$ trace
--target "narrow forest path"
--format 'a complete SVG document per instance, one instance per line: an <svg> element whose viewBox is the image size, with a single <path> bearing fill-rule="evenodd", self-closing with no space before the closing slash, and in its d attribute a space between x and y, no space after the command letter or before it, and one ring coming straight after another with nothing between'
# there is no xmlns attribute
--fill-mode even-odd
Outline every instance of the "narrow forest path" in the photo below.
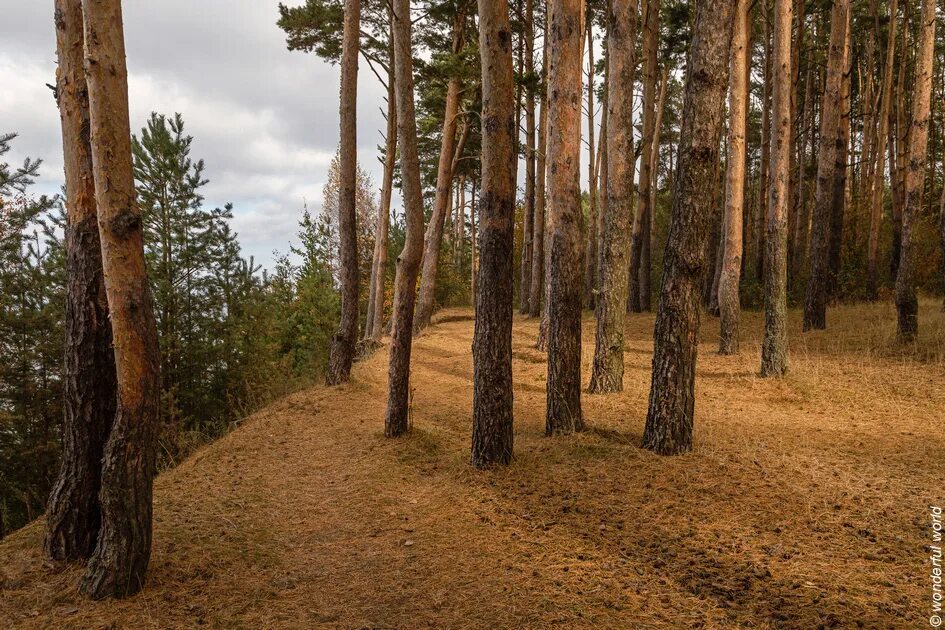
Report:
<svg viewBox="0 0 945 630"><path fill-rule="evenodd" d="M62 569L43 563L38 522L0 542L0 627L155 628L207 626L217 628L351 628L682 627L917 627L929 614L929 504L945 501L945 319L934 303L922 304L922 355L899 356L892 341L896 319L891 305L846 307L830 311L831 330L800 336L799 313L792 313L792 372L783 382L757 378L761 314L746 314L741 356L716 356L717 320L706 320L700 354L694 453L665 459L639 449L649 383L653 316L629 317L626 390L622 395L583 397L590 430L580 435L550 439L543 436L545 355L531 348L539 322L516 317L514 329L516 460L509 468L479 473L468 466L471 399L471 314L448 310L415 342L411 436L389 441L382 434L387 361L384 351L355 366L353 383L336 389L317 387L276 402L156 481L155 550L145 592L124 602L89 602L75 595L78 567ZM593 351L593 319L584 317L585 383Z"/></svg>

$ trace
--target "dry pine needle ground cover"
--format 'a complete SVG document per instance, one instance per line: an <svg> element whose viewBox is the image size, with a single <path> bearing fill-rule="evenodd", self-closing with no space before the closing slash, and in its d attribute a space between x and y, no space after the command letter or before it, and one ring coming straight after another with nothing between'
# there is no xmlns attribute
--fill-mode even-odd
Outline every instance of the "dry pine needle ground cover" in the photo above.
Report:
<svg viewBox="0 0 945 630"><path fill-rule="evenodd" d="M0 543L0 623L3 627L150 628L180 627L249 628L502 628L506 627L711 628L922 627L928 614L928 505L945 499L945 319L935 303L923 302L919 346L902 352L893 341L895 314L890 305L843 307L829 312L830 331L800 335L798 313L792 313L791 375L780 381L757 378L761 315L745 314L741 356L716 356L717 321L706 318L700 351L694 452L665 459L638 448L644 423L652 342L653 316L633 316L628 323L626 391L620 395L583 397L589 432L551 440L543 436L545 356L531 347L539 322L517 318L514 327L516 462L506 469L477 473L467 465L471 400L471 313L451 310L415 342L411 436L390 442L381 436L387 365L384 351L357 365L352 383L337 389L315 388L286 398L246 420L242 427L156 480L155 547L147 590L128 601L89 602L74 594L80 568L50 566L40 557L41 524L36 522ZM584 328L585 383L593 350L593 320L587 316Z"/></svg>

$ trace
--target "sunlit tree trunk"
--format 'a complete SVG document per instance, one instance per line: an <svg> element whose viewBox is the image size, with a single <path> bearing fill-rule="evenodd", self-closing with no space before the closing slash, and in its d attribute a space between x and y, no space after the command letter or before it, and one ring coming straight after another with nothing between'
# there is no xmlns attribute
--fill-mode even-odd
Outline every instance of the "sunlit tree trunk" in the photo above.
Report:
<svg viewBox="0 0 945 630"><path fill-rule="evenodd" d="M408 431L410 362L417 277L423 249L423 205L417 144L417 128L415 115L410 0L394 0L394 54L402 191L406 224L405 245L397 261L394 288L394 308L388 379L388 396L385 420L385 435L392 438Z"/></svg>
<svg viewBox="0 0 945 630"><path fill-rule="evenodd" d="M743 251L743 225L748 97L750 62L751 56L749 46L750 21L749 0L737 0L734 13L729 86L729 119L725 203L723 221L723 251L718 293L718 300L721 323L719 353L728 355L737 353L739 345L738 330L740 308L739 293Z"/></svg>
<svg viewBox="0 0 945 630"><path fill-rule="evenodd" d="M59 474L48 501L45 552L53 560L72 560L90 557L97 543L101 521L99 496L103 452L116 411L116 381L111 329L103 274L90 139L89 96L83 65L83 29L81 0L56 0L55 7L58 64L56 89L61 121L65 173L66 213L66 286L65 323L66 333L63 390L62 454Z"/></svg>
<svg viewBox="0 0 945 630"><path fill-rule="evenodd" d="M511 42L507 2L500 0L479 0L479 32L483 90L482 187L480 197L481 226L480 233L480 271L482 280L477 287L473 347L474 373L472 449L471 462L476 467L510 463L513 451L513 408L511 352L513 297L513 252L515 213L515 196L513 136L516 132Z"/></svg>
<svg viewBox="0 0 945 630"><path fill-rule="evenodd" d="M340 127L338 229L340 248L341 314L339 325L333 337L326 380L327 385L337 385L349 381L358 332L359 278L356 213L357 161L357 84L360 26L360 0L345 0L343 44L341 67Z"/></svg>
<svg viewBox="0 0 945 630"><path fill-rule="evenodd" d="M550 286L548 300L548 368L546 434L564 433L583 430L581 403L581 319L584 270L584 249L582 241L583 216L580 193L580 137L582 83L581 79L583 24L583 0L551 0L548 4L549 18L549 137L548 156L549 164L548 199L551 216L550 263Z"/></svg>
<svg viewBox="0 0 945 630"><path fill-rule="evenodd" d="M119 0L84 0L85 65L89 94L92 156L106 292L111 321L118 390L117 409L103 456L101 487L102 529L79 590L94 598L129 596L142 588L150 558L152 535L152 487L155 467L160 389L158 337L145 264L141 216L136 201L132 163L127 80L121 5Z"/></svg>
<svg viewBox="0 0 945 630"><path fill-rule="evenodd" d="M656 321L649 405L642 446L663 455L683 453L691 449L694 406L695 373L700 321L700 287L704 275L708 226L716 200L716 179L718 171L720 135L729 70L733 7L729 0L706 0L697 5L690 52L680 134L678 171L663 271L663 280Z"/></svg>
<svg viewBox="0 0 945 630"><path fill-rule="evenodd" d="M905 194L902 217L900 256L896 282L896 302L898 317L898 337L903 342L913 342L918 335L918 309L914 273L913 233L921 205L927 159L927 152L932 82L934 42L936 19L936 0L923 0L920 27L920 41L916 56L916 64L913 101L913 110L905 184Z"/></svg>
<svg viewBox="0 0 945 630"><path fill-rule="evenodd" d="M627 302L628 266L633 208L634 151L633 146L633 96L637 11L636 0L627 0L623 2L611 2L607 14L608 57L607 94L605 117L608 132L604 139L607 155L607 203L602 205L604 226L601 244L601 285L596 304L597 324L593 365L589 388L590 393L622 392L624 371L624 322Z"/></svg>

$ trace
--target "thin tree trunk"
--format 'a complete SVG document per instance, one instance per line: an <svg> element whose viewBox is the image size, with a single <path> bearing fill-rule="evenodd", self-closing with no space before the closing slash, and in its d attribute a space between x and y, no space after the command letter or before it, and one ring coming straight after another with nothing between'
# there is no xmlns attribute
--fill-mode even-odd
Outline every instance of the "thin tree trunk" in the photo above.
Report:
<svg viewBox="0 0 945 630"><path fill-rule="evenodd" d="M791 135L791 36L792 0L775 0L773 31L773 59L772 120L773 126L770 153L769 195L766 221L764 277L765 328L762 349L761 376L784 376L788 371L787 308L787 209L790 161Z"/></svg>
<svg viewBox="0 0 945 630"><path fill-rule="evenodd" d="M847 22L849 10L849 0L834 0L831 13L831 28L827 60L825 89L821 111L820 144L818 152L818 168L812 232L810 276L807 285L803 326L805 331L826 328L826 305L833 278L829 257L829 244L837 160L843 139L840 130L842 102L843 76L845 68Z"/></svg>
<svg viewBox="0 0 945 630"><path fill-rule="evenodd" d="M902 217L900 256L896 282L896 302L898 317L898 336L902 343L914 342L918 333L918 303L915 288L912 236L921 206L921 197L925 180L932 80L934 42L936 19L936 0L923 0L920 27L920 43L917 51L909 157L905 181L905 194Z"/></svg>
<svg viewBox="0 0 945 630"><path fill-rule="evenodd" d="M155 467L160 389L158 337L145 263L141 216L136 203L131 150L127 79L121 5L119 0L84 0L85 67L89 93L92 156L106 292L112 328L118 393L116 413L103 456L101 487L102 525L98 542L80 584L80 591L94 598L129 596L142 588L150 558L152 534L152 487Z"/></svg>
<svg viewBox="0 0 945 630"><path fill-rule="evenodd" d="M477 242L477 180L473 178L470 202L470 221L471 243L470 249L471 287L471 303L474 307L477 293L477 286L478 270L476 262Z"/></svg>
<svg viewBox="0 0 945 630"><path fill-rule="evenodd" d="M533 317L541 316L543 310L542 304L545 291L545 249L544 245L545 227L546 192L546 154L547 132L547 100L542 89L539 117L536 163L536 177L535 214L533 224L532 273L530 288L529 314ZM546 68L546 57L543 53L542 70L543 76Z"/></svg>
<svg viewBox="0 0 945 630"><path fill-rule="evenodd" d="M849 167L851 132L851 41L852 9L848 12L845 57L841 93L841 106L839 140L834 177L831 211L831 223L828 242L828 263L831 271L829 291L829 297L836 297L839 293L838 279L841 271L842 247L844 236L844 217L848 203L848 192L852 195L852 185L848 186L847 172Z"/></svg>
<svg viewBox="0 0 945 630"><path fill-rule="evenodd" d="M867 271L868 295L871 300L878 299L879 280L879 239L882 222L883 201L885 194L886 145L888 139L893 96L893 72L895 61L898 0L890 0L889 30L882 88L882 98L879 116L879 130L877 134L876 165L870 187L870 219L867 249Z"/></svg>
<svg viewBox="0 0 945 630"><path fill-rule="evenodd" d="M398 133L401 161L401 175L406 224L405 245L397 261L394 289L394 319L390 352L388 396L384 434L391 438L402 435L409 430L410 365L416 285L423 247L423 206L417 143L417 132L414 103L414 81L412 57L412 27L409 0L394 0L394 39Z"/></svg>
<svg viewBox="0 0 945 630"><path fill-rule="evenodd" d="M608 132L604 140L607 157L607 201L604 207L601 270L601 286L596 305L597 321L595 351L589 389L592 394L622 391L624 371L624 322L626 310L628 277L626 271L628 266L633 208L634 151L633 146L633 94L637 11L636 0L622 2L610 2L607 18L607 62L608 66L606 110L604 114Z"/></svg>
<svg viewBox="0 0 945 630"><path fill-rule="evenodd" d="M546 434L563 433L583 430L581 403L581 323L584 256L582 237L583 214L580 193L580 151L582 37L584 33L582 0L551 0L548 5L550 28L546 33L550 37L549 66L549 171L548 198L551 217L550 266L550 286L548 300L548 366Z"/></svg>
<svg viewBox="0 0 945 630"><path fill-rule="evenodd" d="M508 4L500 0L479 0L479 27L483 90L482 187L480 210L482 214L480 241L481 269L484 281L479 284L476 300L473 348L474 374L472 449L471 462L476 467L510 463L513 452L513 408L511 352L513 297L513 261L516 187L513 164L513 137L515 129L514 86Z"/></svg>
<svg viewBox="0 0 945 630"><path fill-rule="evenodd" d="M524 226L521 267L520 298L520 313L527 315L530 311L532 268L534 261L534 246L536 191L536 162L535 97L533 84L529 83L526 88L525 99L526 149L526 168ZM534 27L533 0L525 0L524 42L525 73L530 77L534 72Z"/></svg>
<svg viewBox="0 0 945 630"><path fill-rule="evenodd" d="M595 67L593 45L593 22L590 18L585 20L587 43L588 70L587 75L587 111L589 157L588 180L588 195L589 205L586 235L586 241L584 265L584 304L593 310L595 302L595 287L597 255L596 227L598 218L598 199L596 181L597 154L595 152L595 139L596 131L594 107L595 73Z"/></svg>
<svg viewBox="0 0 945 630"><path fill-rule="evenodd" d="M764 55L765 59L764 80L762 91L762 115L761 148L759 182L759 191L755 224L755 274L757 282L762 283L764 278L765 237L766 213L769 183L771 108L770 109L772 82L772 53L771 22L769 18L769 5L768 0L763 0Z"/></svg>
<svg viewBox="0 0 945 630"><path fill-rule="evenodd" d="M445 105L441 144L438 166L436 190L433 213L426 230L422 259L422 268L415 320L415 329L420 330L429 325L434 310L435 302L436 277L446 215L449 208L453 171L452 167L457 144L456 132L461 88L461 80L459 76L452 76L448 84ZM454 18L452 34L452 53L458 56L464 45L464 36L466 16L464 11L458 11Z"/></svg>
<svg viewBox="0 0 945 630"><path fill-rule="evenodd" d="M643 286L649 277L649 267L644 269L643 253L650 235L647 229L650 223L653 180L653 149L657 113L656 98L657 64L658 60L660 0L647 0L644 5L644 16L642 49L644 68L642 114L642 139L641 162L639 176L639 199L633 221L629 268L628 312L642 312L650 303L649 298L643 295Z"/></svg>
<svg viewBox="0 0 945 630"><path fill-rule="evenodd" d="M700 285L704 276L708 225L715 203L721 126L728 80L733 7L729 0L707 0L697 5L690 52L680 134L679 155L675 194L665 255L663 279L654 335L654 350L648 414L643 437L643 447L665 456L691 450L694 407L694 385L699 332Z"/></svg>
<svg viewBox="0 0 945 630"><path fill-rule="evenodd" d="M743 220L745 189L746 142L750 62L749 33L751 24L749 6L749 0L737 0L734 13L729 93L729 112L728 149L726 179L726 194L723 223L723 242L722 269L719 282L718 301L721 320L719 354L728 355L737 353L739 348L738 328L740 309L739 291L743 250Z"/></svg>
<svg viewBox="0 0 945 630"><path fill-rule="evenodd" d="M70 560L88 558L95 548L101 524L99 494L103 452L116 411L116 381L111 329L102 268L102 257L96 211L94 176L90 140L89 97L83 65L83 28L81 0L55 0L58 68L56 90L61 120L65 173L66 211L66 301L65 322L66 334L63 385L64 416L62 430L62 454L59 474L48 501L45 553L54 560Z"/></svg>
<svg viewBox="0 0 945 630"><path fill-rule="evenodd" d="M340 125L338 227L340 246L341 316L338 328L333 337L326 380L327 385L339 385L349 380L358 334L359 274L356 215L357 173L357 84L360 26L360 0L345 0L343 43L341 70Z"/></svg>

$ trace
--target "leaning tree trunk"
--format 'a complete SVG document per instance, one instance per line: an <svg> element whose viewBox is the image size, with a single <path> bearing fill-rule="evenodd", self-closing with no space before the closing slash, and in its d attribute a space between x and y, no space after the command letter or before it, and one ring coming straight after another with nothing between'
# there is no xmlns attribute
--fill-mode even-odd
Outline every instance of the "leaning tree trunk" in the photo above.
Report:
<svg viewBox="0 0 945 630"><path fill-rule="evenodd" d="M700 286L704 275L707 236L716 190L715 180L718 172L720 133L728 78L733 7L728 0L707 0L697 5L684 101L675 194L665 258L662 287L656 321L649 407L643 438L643 447L665 455L682 453L691 450L694 404L694 384L699 332Z"/></svg>
<svg viewBox="0 0 945 630"><path fill-rule="evenodd" d="M596 305L597 321L595 351L589 389L590 393L622 392L624 371L624 324L627 300L629 249L633 210L633 96L637 5L635 0L610 3L607 14L608 62L606 113L607 134L605 138L607 159L607 201L602 206L604 223L601 264L601 283Z"/></svg>
<svg viewBox="0 0 945 630"><path fill-rule="evenodd" d="M536 164L535 91L534 86L530 83L526 86L525 103L526 148L525 160L526 164L525 199L523 241L521 260L520 301L520 313L529 314L531 310L530 304L532 297L531 284L535 262L534 248L536 202ZM526 76L531 76L534 71L534 19L533 0L525 0L524 39L524 59Z"/></svg>
<svg viewBox="0 0 945 630"><path fill-rule="evenodd" d="M765 328L762 349L761 376L783 376L788 371L787 309L787 211L791 142L791 36L792 0L775 0L773 24L773 42L772 128L770 152L769 194L766 222L764 276Z"/></svg>
<svg viewBox="0 0 945 630"><path fill-rule="evenodd" d="M436 190L433 212L425 234L422 258L422 269L415 321L415 329L420 330L430 324L435 304L436 277L446 215L449 208L456 142L457 120L461 88L459 76L452 76L448 84L445 103L440 155L438 164ZM458 11L454 17L452 37L452 52L454 56L460 53L464 45L464 32L466 17L464 11Z"/></svg>
<svg viewBox="0 0 945 630"><path fill-rule="evenodd" d="M599 158L595 152L595 126L594 103L595 75L593 41L593 23L592 19L586 19L586 25L588 66L587 79L587 111L589 157L588 180L588 195L589 205L586 235L584 282L584 304L589 308L594 308L595 301L597 250L596 227L598 219L598 196L596 182L596 162Z"/></svg>
<svg viewBox="0 0 945 630"><path fill-rule="evenodd" d="M545 245L544 241L545 231L546 185L546 158L547 116L546 99L542 87L539 113L535 183L535 203L533 229L532 264L530 286L529 315L536 318L541 315L543 310L542 305L545 292ZM546 57L543 56L543 74Z"/></svg>
<svg viewBox="0 0 945 630"><path fill-rule="evenodd" d="M89 98L83 64L83 29L81 0L57 0L55 4L58 65L56 90L61 120L65 174L66 210L66 288L65 321L66 334L63 391L62 455L59 474L48 501L45 553L54 560L88 559L96 545L102 520L99 496L103 452L116 411L116 381L111 329L102 266L102 257L96 212L95 191L90 141Z"/></svg>
<svg viewBox="0 0 945 630"><path fill-rule="evenodd" d="M409 427L410 365L417 277L423 249L423 206L417 143L417 132L414 102L414 80L412 58L412 29L410 9L410 0L394 0L394 41L398 130L401 160L401 175L406 224L406 230L404 247L397 261L394 288L394 309L388 380L388 397L385 421L385 436L396 437L406 433Z"/></svg>
<svg viewBox="0 0 945 630"><path fill-rule="evenodd" d="M846 34L850 0L834 0L831 15L831 28L827 61L825 90L821 109L820 144L818 155L818 167L810 255L810 275L807 285L803 327L804 331L826 328L826 305L833 279L830 263L830 237L837 158L843 138L840 131L842 100L843 76L845 68Z"/></svg>
<svg viewBox="0 0 945 630"><path fill-rule="evenodd" d="M388 90L387 95L388 103L384 169L375 243L374 263L372 271L371 306L368 314L369 320L365 330L371 339L378 340L382 336L385 305L385 294L391 202L393 187L393 179L397 148L397 119L393 46L393 15L391 11L390 15L391 31L391 45L388 75Z"/></svg>
<svg viewBox="0 0 945 630"><path fill-rule="evenodd" d="M726 188L722 238L724 245L717 297L721 321L719 354L727 355L736 354L739 348L739 325L740 303L739 292L743 251L743 227L747 121L750 62L749 34L751 22L748 0L737 0L734 11L729 94L729 119Z"/></svg>
<svg viewBox="0 0 945 630"><path fill-rule="evenodd" d="M500 0L479 0L479 26L483 95L482 118L482 179L480 199L481 226L480 239L480 271L482 278L476 295L475 326L473 345L474 375L472 448L471 462L476 467L510 463L513 451L513 408L511 351L513 296L513 265L515 202L513 135L516 131L510 28L507 3Z"/></svg>
<svg viewBox="0 0 945 630"><path fill-rule="evenodd" d="M581 78L583 26L582 0L552 0L548 3L549 19L549 140L548 153L549 165L548 200L551 217L550 260L550 285L548 299L548 364L546 434L564 433L583 430L581 403L581 328L583 265L582 223L583 215L580 194Z"/></svg>
<svg viewBox="0 0 945 630"><path fill-rule="evenodd" d="M659 33L659 22L660 0L645 0L642 53L644 66L642 113L642 147L639 177L639 199L633 221L629 268L629 281L627 311L632 312L642 312L645 304L648 309L650 303L649 298L644 299L643 294L644 277L649 278L649 267L643 268L643 253L650 235L646 228L650 225L653 179L652 172L654 168L652 147L654 143L656 110L656 91Z"/></svg>
<svg viewBox="0 0 945 630"><path fill-rule="evenodd" d="M142 588L150 557L152 534L152 489L155 467L160 389L159 371L160 359L157 332L145 263L141 215L137 207L132 164L127 79L121 7L120 0L84 0L85 65L89 94L92 156L106 292L112 328L118 390L117 409L103 457L101 487L102 529L79 590L94 598L129 596Z"/></svg>
<svg viewBox="0 0 945 630"><path fill-rule="evenodd" d="M920 208L925 177L932 82L933 58L936 15L936 0L923 0L920 27L920 41L916 56L915 85L908 165L906 172L900 248L900 260L897 272L895 298L898 316L898 336L901 342L914 342L918 333L918 304L915 287L912 237Z"/></svg>
<svg viewBox="0 0 945 630"><path fill-rule="evenodd" d="M360 0L345 0L343 43L341 66L339 180L339 199L338 204L339 220L341 303L341 315L338 328L333 337L326 380L327 385L337 385L349 381L358 333L359 275L356 216L357 162L357 81L360 29Z"/></svg>

